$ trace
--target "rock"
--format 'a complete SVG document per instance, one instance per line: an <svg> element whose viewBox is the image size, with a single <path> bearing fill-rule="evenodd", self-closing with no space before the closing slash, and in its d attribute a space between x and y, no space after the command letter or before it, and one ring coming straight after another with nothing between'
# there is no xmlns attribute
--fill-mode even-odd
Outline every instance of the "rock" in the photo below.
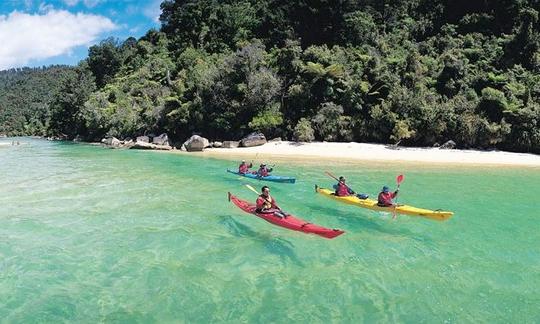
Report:
<svg viewBox="0 0 540 324"><path fill-rule="evenodd" d="M276 137L278 138L274 138L268 141L269 142L280 142L282 141L281 137Z"/></svg>
<svg viewBox="0 0 540 324"><path fill-rule="evenodd" d="M124 140L124 142L122 146L129 149L130 148L134 146L135 144L136 143L132 140L131 139L127 140Z"/></svg>
<svg viewBox="0 0 540 324"><path fill-rule="evenodd" d="M456 147L456 143L454 141L450 140L446 142L440 146L440 149L454 149Z"/></svg>
<svg viewBox="0 0 540 324"><path fill-rule="evenodd" d="M440 146L441 145L437 142L435 143L434 143L433 147L435 148L439 148Z"/></svg>
<svg viewBox="0 0 540 324"><path fill-rule="evenodd" d="M169 145L168 138L167 134L165 133L162 134L158 136L153 138L152 141L153 144L162 145Z"/></svg>
<svg viewBox="0 0 540 324"><path fill-rule="evenodd" d="M237 148L239 146L239 142L237 141L225 141L222 143L222 147L225 148Z"/></svg>
<svg viewBox="0 0 540 324"><path fill-rule="evenodd" d="M223 143L218 141L216 141L212 143L212 147L217 148L221 148L223 145Z"/></svg>
<svg viewBox="0 0 540 324"><path fill-rule="evenodd" d="M183 146L185 146L187 151L191 152L194 151L201 151L205 148L210 146L209 140L205 138L198 135L194 135L190 138L185 142L184 142Z"/></svg>
<svg viewBox="0 0 540 324"><path fill-rule="evenodd" d="M101 140L102 143L108 146L117 147L118 147L121 145L121 141L114 137L109 137Z"/></svg>
<svg viewBox="0 0 540 324"><path fill-rule="evenodd" d="M139 141L136 142L131 144L129 148L132 149L136 149L159 150L171 150L172 148L171 146L167 145L159 145L145 142Z"/></svg>
<svg viewBox="0 0 540 324"><path fill-rule="evenodd" d="M263 133L257 132L255 132L250 134L243 138L240 142L242 147L248 147L259 146L267 143L267 141Z"/></svg>
<svg viewBox="0 0 540 324"><path fill-rule="evenodd" d="M148 136L139 136L136 138L136 142L144 142L149 143L150 140Z"/></svg>
<svg viewBox="0 0 540 324"><path fill-rule="evenodd" d="M180 148L181 151L187 152L187 149L185 145L183 143Z"/></svg>

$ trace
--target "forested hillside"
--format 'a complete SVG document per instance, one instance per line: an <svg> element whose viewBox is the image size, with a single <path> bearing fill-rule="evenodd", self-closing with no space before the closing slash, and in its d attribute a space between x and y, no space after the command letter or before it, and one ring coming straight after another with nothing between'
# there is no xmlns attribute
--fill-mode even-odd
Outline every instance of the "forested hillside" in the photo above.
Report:
<svg viewBox="0 0 540 324"><path fill-rule="evenodd" d="M73 67L59 66L53 66L45 68L31 68L15 69L4 71L0 71L0 134L21 135L46 135L48 130L50 117L50 104L53 98L58 92L59 85L62 79L73 71Z"/></svg>
<svg viewBox="0 0 540 324"><path fill-rule="evenodd" d="M45 127L50 134L80 135L89 141L108 135L124 137L147 133L167 132L173 140L182 141L196 131L212 139L235 139L256 129L272 136L304 141L317 140L392 143L400 141L401 145L429 146L452 139L461 147L491 148L540 153L540 2L533 0L480 1L398 0L357 1L349 0L287 1L266 0L222 1L214 0L162 2L161 30L150 30L143 38L122 40L108 39L90 48L88 58L60 79L59 90L48 82L21 82L26 86L44 87L28 90L36 96L25 98L26 90L10 91L24 97L6 100L3 93L13 87L13 82L0 83L0 131L16 134L40 133ZM32 78L23 71L18 77L25 79ZM44 91L53 98L41 98Z"/></svg>

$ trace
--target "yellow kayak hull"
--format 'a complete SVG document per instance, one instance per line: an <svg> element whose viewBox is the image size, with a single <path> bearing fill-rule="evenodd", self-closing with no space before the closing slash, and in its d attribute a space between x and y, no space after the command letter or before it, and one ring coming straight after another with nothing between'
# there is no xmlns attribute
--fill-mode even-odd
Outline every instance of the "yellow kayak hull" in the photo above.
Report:
<svg viewBox="0 0 540 324"><path fill-rule="evenodd" d="M377 211L393 213L395 208L395 213L411 216L418 216L440 221L445 221L453 216L453 212L448 211L444 211L424 209L406 205L400 205L396 207L382 207L377 205L377 201L372 199L361 199L356 196L335 196L334 191L316 186L315 185L316 192L317 192L329 198L348 204Z"/></svg>

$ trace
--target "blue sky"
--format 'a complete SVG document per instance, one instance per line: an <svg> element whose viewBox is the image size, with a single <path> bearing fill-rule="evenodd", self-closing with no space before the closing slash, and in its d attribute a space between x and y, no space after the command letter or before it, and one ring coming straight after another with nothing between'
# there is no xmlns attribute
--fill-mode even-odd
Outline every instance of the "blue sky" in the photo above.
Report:
<svg viewBox="0 0 540 324"><path fill-rule="evenodd" d="M132 36L138 38L151 28L159 28L160 0L17 0L0 0L0 58L0 70L25 66L38 66L54 64L76 64L87 56L88 47L108 37L115 37L122 40Z"/></svg>

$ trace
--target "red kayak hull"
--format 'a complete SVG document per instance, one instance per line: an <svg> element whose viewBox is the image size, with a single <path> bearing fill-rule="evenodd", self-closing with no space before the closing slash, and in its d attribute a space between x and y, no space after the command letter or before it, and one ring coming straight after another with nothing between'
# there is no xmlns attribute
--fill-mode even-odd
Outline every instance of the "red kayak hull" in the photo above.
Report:
<svg viewBox="0 0 540 324"><path fill-rule="evenodd" d="M240 199L228 192L229 197L229 201L233 202L237 206L244 211L259 217L277 226L283 227L288 229L321 236L330 239L334 238L344 233L342 230L325 228L308 222L304 220L297 218L292 215L288 215L286 218L282 218L273 214L263 213L258 213L255 211L256 205Z"/></svg>

